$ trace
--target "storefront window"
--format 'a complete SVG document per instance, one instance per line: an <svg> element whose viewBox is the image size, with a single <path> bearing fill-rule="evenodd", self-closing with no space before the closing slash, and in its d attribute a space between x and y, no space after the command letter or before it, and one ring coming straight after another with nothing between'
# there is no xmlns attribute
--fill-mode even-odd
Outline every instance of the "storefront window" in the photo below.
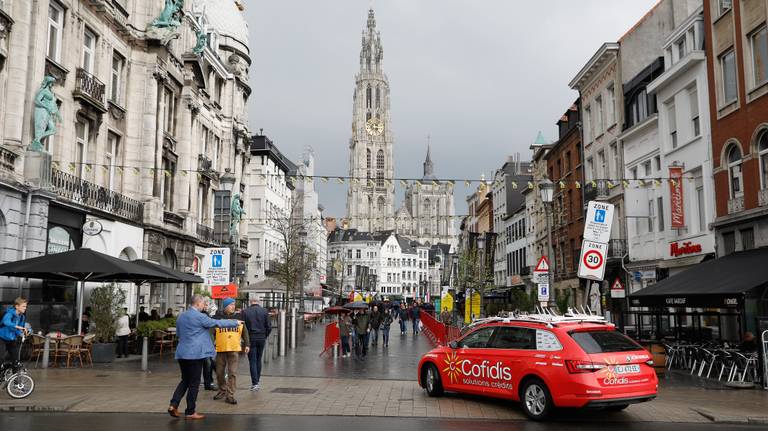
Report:
<svg viewBox="0 0 768 431"><path fill-rule="evenodd" d="M69 232L64 227L56 226L49 229L48 234L47 254L55 254L75 249L75 245Z"/></svg>

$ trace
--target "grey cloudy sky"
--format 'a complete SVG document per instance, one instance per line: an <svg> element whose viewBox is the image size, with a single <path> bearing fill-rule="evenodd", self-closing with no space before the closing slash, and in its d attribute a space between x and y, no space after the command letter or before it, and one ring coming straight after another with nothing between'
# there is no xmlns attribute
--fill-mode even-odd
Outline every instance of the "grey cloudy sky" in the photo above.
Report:
<svg viewBox="0 0 768 431"><path fill-rule="evenodd" d="M395 139L395 173L397 177L420 177L429 134L438 178L489 178L509 155L519 152L523 158L531 157L528 148L540 129L550 141L556 138L555 123L578 95L566 85L604 41L616 41L656 3L652 0L376 0L374 7L384 49L384 68L390 81L392 127ZM354 77L358 69L361 32L365 25L370 0L259 0L245 2L250 31L251 70L250 128L255 131L262 128L287 156L297 161L305 146L312 145L316 154L316 175L346 175L348 171L348 144L350 139ZM316 182L327 216L345 216L346 187L334 182L323 184ZM461 183L456 186L456 214L465 214L467 189Z"/></svg>

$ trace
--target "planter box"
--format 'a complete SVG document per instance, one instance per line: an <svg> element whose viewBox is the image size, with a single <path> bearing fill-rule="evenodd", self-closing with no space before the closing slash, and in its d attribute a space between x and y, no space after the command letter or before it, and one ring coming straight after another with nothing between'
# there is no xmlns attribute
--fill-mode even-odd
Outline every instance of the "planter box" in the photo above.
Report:
<svg viewBox="0 0 768 431"><path fill-rule="evenodd" d="M114 361L116 356L116 343L95 343L93 346L92 355L94 363L110 363Z"/></svg>

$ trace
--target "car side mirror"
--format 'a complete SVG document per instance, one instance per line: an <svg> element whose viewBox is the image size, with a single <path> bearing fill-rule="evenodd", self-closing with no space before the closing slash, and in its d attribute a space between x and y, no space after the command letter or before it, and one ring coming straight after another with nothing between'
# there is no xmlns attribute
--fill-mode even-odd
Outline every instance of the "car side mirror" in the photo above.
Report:
<svg viewBox="0 0 768 431"><path fill-rule="evenodd" d="M450 341L448 345L451 349L458 349L459 347L459 345L457 341L453 340L454 341Z"/></svg>

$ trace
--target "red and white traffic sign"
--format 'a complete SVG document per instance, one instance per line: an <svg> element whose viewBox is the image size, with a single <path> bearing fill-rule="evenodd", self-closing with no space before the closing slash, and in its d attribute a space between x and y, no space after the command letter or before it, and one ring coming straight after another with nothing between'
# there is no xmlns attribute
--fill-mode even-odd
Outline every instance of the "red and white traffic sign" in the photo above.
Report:
<svg viewBox="0 0 768 431"><path fill-rule="evenodd" d="M585 240L582 244L581 254L579 262L578 277L596 281L602 281L604 276L607 250L607 244Z"/></svg>
<svg viewBox="0 0 768 431"><path fill-rule="evenodd" d="M546 256L542 256L538 262L534 270L534 272L548 272L549 270L549 262Z"/></svg>
<svg viewBox="0 0 768 431"><path fill-rule="evenodd" d="M619 278L617 277L612 285L610 290L612 299L613 298L625 298L626 294L624 286L621 282Z"/></svg>

